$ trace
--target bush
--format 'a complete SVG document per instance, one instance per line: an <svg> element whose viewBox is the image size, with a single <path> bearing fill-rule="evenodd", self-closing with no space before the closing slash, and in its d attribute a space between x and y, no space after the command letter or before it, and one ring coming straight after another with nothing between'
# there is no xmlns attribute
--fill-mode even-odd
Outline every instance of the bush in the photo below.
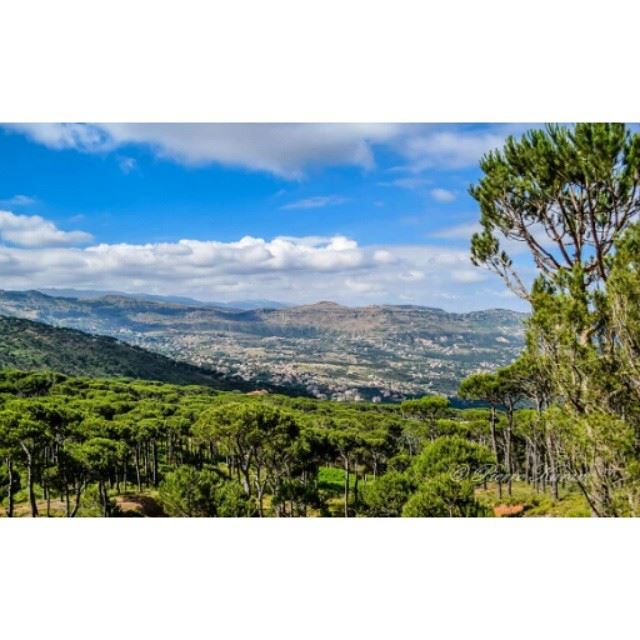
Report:
<svg viewBox="0 0 640 640"><path fill-rule="evenodd" d="M402 513L403 517L475 517L485 515L485 509L474 497L474 488L471 482L453 480L449 474L443 473L432 478L423 483L418 490L405 504Z"/></svg>
<svg viewBox="0 0 640 640"><path fill-rule="evenodd" d="M468 477L475 471L493 462L493 456L488 448L457 436L443 436L428 444L415 460L412 466L412 471L417 482L427 479L436 475L445 473Z"/></svg>
<svg viewBox="0 0 640 640"><path fill-rule="evenodd" d="M244 494L241 487L235 482L226 480L218 473L208 469L198 470L189 466L183 466L167 475L159 489L159 498L164 510L168 515L176 517L241 517L254 515L255 508L251 501Z"/></svg>
<svg viewBox="0 0 640 640"><path fill-rule="evenodd" d="M398 471L390 471L364 486L362 497L366 515L374 517L401 517L403 506L409 497L413 489L413 485L405 474Z"/></svg>

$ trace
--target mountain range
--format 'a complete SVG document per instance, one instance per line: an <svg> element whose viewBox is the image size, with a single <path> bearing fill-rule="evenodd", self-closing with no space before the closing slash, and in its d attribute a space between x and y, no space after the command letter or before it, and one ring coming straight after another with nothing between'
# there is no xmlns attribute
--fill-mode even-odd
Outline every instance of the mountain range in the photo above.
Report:
<svg viewBox="0 0 640 640"><path fill-rule="evenodd" d="M96 297L72 297L52 296L36 291L0 291L0 315L19 317L115 338L180 361L214 370L223 376L257 385L297 388L317 397L344 400L395 400L431 392L454 394L461 379L471 372L494 369L513 360L524 346L524 313L498 309L459 314L429 307L382 305L351 308L328 302L278 309L259 308L246 310L220 307L207 303L187 303L110 294Z"/></svg>
<svg viewBox="0 0 640 640"><path fill-rule="evenodd" d="M214 307L241 310L246 310L262 308L279 309L291 306L281 302L265 299L256 299L238 300L227 302L208 302L182 296L170 296L142 293L129 293L112 290L90 290L67 288L45 288L35 290L53 297L84 299L93 299L108 296L114 296L125 297L142 300L206 307Z"/></svg>

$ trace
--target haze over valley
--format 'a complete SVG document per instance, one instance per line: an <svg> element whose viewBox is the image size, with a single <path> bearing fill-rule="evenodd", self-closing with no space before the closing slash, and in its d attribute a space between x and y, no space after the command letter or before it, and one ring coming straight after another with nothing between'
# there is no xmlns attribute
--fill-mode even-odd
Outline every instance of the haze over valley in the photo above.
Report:
<svg viewBox="0 0 640 640"><path fill-rule="evenodd" d="M377 305L351 308L329 302L286 308L235 309L204 303L184 304L168 301L120 295L69 297L51 296L35 291L1 291L0 296L0 313L112 337L173 358L258 385L273 385L297 390L316 397L338 400L395 401L428 393L454 395L461 380L472 372L493 370L512 361L523 347L524 313L498 309L460 314L419 306Z"/></svg>

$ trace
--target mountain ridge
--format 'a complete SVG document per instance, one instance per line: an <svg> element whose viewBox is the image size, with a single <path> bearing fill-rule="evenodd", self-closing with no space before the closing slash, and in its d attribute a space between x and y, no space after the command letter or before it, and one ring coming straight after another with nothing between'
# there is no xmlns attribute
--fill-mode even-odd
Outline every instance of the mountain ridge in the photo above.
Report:
<svg viewBox="0 0 640 640"><path fill-rule="evenodd" d="M265 299L252 299L224 302L198 300L190 297L140 293L131 293L112 290L88 290L53 288L35 288L22 290L6 289L0 289L0 295L7 294L36 294L52 298L72 300L128 299L135 300L163 305L168 304L198 308L216 308L229 311L278 310L287 310L305 308L319 308L323 307L356 310L391 308L400 309L419 309L451 315L465 316L495 312L503 312L527 317L528 313L502 307L492 307L467 311L450 311L442 308L416 304L400 304L384 303L361 305L346 305L330 300L320 300L310 303L286 303ZM257 306L262 303L266 306ZM244 307L240 305L252 305Z"/></svg>
<svg viewBox="0 0 640 640"><path fill-rule="evenodd" d="M265 299L251 299L226 302L214 301L204 301L185 296L125 292L114 290L88 290L68 288L41 288L34 291L53 297L84 299L94 299L112 296L132 298L141 300L183 304L189 306L214 307L234 309L273 308L284 308L291 306L281 302Z"/></svg>
<svg viewBox="0 0 640 640"><path fill-rule="evenodd" d="M183 362L217 371L226 376L259 386L273 386L297 389L318 397L340 400L397 400L427 393L455 394L460 381L472 372L493 370L512 361L524 347L524 313L497 309L455 314L444 310L414 305L371 305L367 307L347 307L327 301L283 309L225 309L146 300L120 296L86 299L52 297L36 291L16 292L0 291L0 313L112 337Z"/></svg>

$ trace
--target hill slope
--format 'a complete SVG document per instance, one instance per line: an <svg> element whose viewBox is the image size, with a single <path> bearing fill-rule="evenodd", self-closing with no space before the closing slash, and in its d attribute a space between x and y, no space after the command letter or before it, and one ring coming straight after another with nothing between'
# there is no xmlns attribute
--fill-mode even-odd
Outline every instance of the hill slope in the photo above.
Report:
<svg viewBox="0 0 640 640"><path fill-rule="evenodd" d="M118 376L161 381L176 384L197 384L211 386L221 389L247 388L240 382L236 385L216 374L122 342L110 337L90 335L77 330L53 327L42 323L23 319L0 316L0 368L13 368L25 370L48 369L71 375L84 375L98 377Z"/></svg>
<svg viewBox="0 0 640 640"><path fill-rule="evenodd" d="M233 310L137 299L114 295L93 299L51 297L35 291L0 292L0 314L22 317L110 336L195 365L209 367L226 375L237 376L257 384L301 388L315 396L339 399L395 399L432 392L454 394L461 379L471 372L494 369L512 361L523 347L523 314L506 310L492 310L460 314L425 307L382 305L352 308L326 302L283 309Z"/></svg>

